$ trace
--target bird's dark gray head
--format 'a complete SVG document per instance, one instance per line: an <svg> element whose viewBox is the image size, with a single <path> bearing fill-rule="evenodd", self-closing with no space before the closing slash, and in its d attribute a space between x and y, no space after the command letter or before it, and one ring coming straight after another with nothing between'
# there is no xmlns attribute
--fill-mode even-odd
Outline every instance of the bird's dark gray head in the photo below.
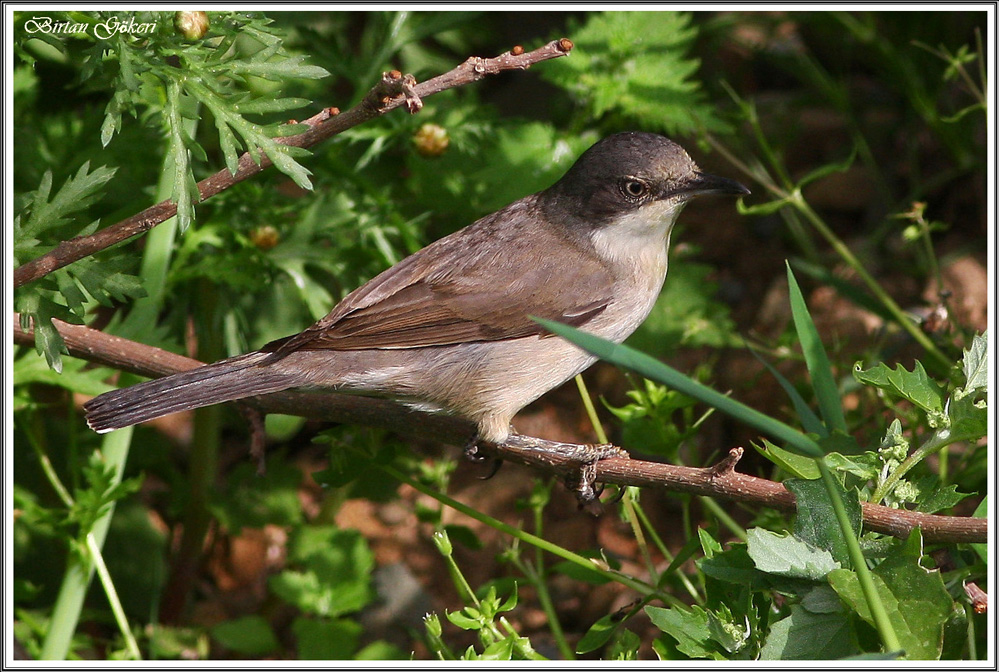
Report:
<svg viewBox="0 0 999 672"><path fill-rule="evenodd" d="M558 182L540 195L542 206L550 218L563 221L572 220L591 226L605 225L622 215L638 211L650 204L674 205L676 213L688 199L701 194L716 193L736 195L750 193L747 189L735 181L702 173L681 146L660 135L641 132L625 132L609 136L590 147Z"/></svg>

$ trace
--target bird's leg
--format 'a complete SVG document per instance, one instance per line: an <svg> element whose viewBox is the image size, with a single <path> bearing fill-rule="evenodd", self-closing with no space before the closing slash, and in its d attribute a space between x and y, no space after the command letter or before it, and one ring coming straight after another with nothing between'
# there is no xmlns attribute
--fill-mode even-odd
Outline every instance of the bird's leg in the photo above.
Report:
<svg viewBox="0 0 999 672"><path fill-rule="evenodd" d="M487 480L493 477L498 471L503 464L503 460L494 456L484 454L478 450L481 440L478 432L476 432L465 445L463 451L466 458L471 462L478 464L489 464L489 470L486 475L479 477L483 480Z"/></svg>

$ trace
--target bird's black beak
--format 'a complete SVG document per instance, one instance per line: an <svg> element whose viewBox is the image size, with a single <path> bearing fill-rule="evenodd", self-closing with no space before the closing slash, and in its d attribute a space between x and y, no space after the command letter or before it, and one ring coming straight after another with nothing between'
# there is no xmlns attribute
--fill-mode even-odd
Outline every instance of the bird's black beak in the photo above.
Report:
<svg viewBox="0 0 999 672"><path fill-rule="evenodd" d="M693 195L703 195L712 194L733 195L737 196L751 194L750 190L739 182L727 178L699 172L695 172L693 178L684 186L683 191L687 192Z"/></svg>

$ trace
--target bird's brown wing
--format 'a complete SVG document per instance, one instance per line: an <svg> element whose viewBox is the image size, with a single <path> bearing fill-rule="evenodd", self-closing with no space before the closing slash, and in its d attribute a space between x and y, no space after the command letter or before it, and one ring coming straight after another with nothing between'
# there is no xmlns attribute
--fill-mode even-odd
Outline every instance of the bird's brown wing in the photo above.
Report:
<svg viewBox="0 0 999 672"><path fill-rule="evenodd" d="M279 355L298 350L332 349L339 350L409 348L510 339L545 333L529 316L546 318L580 326L605 309L611 300L612 278L596 257L547 227L537 227L516 204L465 229L442 239L397 264L346 297L329 315L298 335L272 343L266 349Z"/></svg>

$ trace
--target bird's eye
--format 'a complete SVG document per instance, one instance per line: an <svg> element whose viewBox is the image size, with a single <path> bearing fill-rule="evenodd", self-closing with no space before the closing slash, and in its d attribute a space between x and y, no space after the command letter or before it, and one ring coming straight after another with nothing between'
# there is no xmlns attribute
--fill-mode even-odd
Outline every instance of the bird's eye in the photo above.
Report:
<svg viewBox="0 0 999 672"><path fill-rule="evenodd" d="M636 179L630 178L623 181L621 186L625 195L632 198L640 198L646 195L648 187L645 183Z"/></svg>

